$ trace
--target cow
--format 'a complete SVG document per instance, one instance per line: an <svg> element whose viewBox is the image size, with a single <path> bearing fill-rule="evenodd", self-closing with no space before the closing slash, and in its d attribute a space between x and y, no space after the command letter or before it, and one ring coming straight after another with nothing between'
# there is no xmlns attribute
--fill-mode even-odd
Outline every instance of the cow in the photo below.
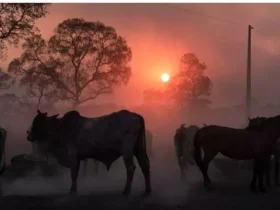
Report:
<svg viewBox="0 0 280 210"><path fill-rule="evenodd" d="M193 154L193 146L192 146L195 135L199 128L198 126L192 125L185 127L185 124L182 124L176 131L175 135L174 136L174 141L175 151L179 167L180 167L181 175L181 179L182 181L185 177L185 171L187 168L187 164L193 165L195 164Z"/></svg>
<svg viewBox="0 0 280 210"><path fill-rule="evenodd" d="M37 110L37 114L33 120L30 131L28 133L27 140L31 142L36 141L40 141L45 143L49 149L48 149L61 165L70 168L72 183L69 193L77 193L77 181L80 165L80 161L86 159L95 159L103 163L109 170L113 162L120 157L123 158L127 173L127 180L123 191L123 195L129 195L131 191L131 186L134 174L136 168L133 157L135 156L139 164L145 179L145 185L146 187L144 195L148 195L152 192L150 177L150 164L146 149L145 126L144 118L138 114L127 110L123 110L95 118L89 118L82 116L76 111L69 111L61 118L57 118L58 115L50 116Z"/></svg>
<svg viewBox="0 0 280 210"><path fill-rule="evenodd" d="M7 136L7 131L3 128L0 127L0 174L1 176L4 172L5 166L5 144Z"/></svg>
<svg viewBox="0 0 280 210"><path fill-rule="evenodd" d="M4 173L5 167L5 146L7 135L7 131L3 128L0 127L0 176ZM1 196L1 182L0 184L0 198Z"/></svg>

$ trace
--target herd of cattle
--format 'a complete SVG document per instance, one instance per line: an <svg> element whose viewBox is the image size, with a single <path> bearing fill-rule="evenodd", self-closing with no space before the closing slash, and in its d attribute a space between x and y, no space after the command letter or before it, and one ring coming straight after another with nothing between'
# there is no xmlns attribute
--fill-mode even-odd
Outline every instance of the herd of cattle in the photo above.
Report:
<svg viewBox="0 0 280 210"><path fill-rule="evenodd" d="M126 183L123 192L124 196L130 194L134 174L136 167L134 161L134 156L137 160L145 179L145 195L150 194L152 190L150 176L150 161L149 159L152 155L152 133L145 128L145 122L143 117L139 114L127 110L123 110L99 117L95 118L89 118L82 116L76 111L67 112L64 116L60 118L56 115L50 116L37 110L37 114L27 132L27 140L35 144L44 156L52 155L60 165L70 169L72 182L70 190L70 194L77 192L77 179L81 161L86 165L88 159L95 160L96 170L98 170L98 161L103 163L109 171L113 162L122 156L126 168L127 176ZM193 125L186 127L182 124L176 131L174 138L175 150L182 177L183 177L188 164L192 165L196 164L202 173L204 181L204 185L207 190L211 189L211 181L208 175L208 166L218 153L235 160L254 160L253 175L251 185L251 190L255 193L258 189L262 192L266 192L266 188L263 179L267 175L267 184L269 185L270 160L272 155L274 155L275 169L275 178L276 184L279 184L278 179L278 158L277 141L280 136L280 114L279 116L267 118L261 117L250 119L247 127L243 129L239 129L213 125L204 125L204 127L200 127ZM7 133L4 129L0 129L0 173L4 173L5 161L5 144Z"/></svg>

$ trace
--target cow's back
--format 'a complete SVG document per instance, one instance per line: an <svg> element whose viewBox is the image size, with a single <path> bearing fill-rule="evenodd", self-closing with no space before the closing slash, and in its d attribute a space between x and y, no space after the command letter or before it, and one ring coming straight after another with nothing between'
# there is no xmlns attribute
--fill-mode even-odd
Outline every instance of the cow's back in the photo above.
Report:
<svg viewBox="0 0 280 210"><path fill-rule="evenodd" d="M139 120L139 116L135 113L125 110L120 111L116 112L104 116L93 118L89 118L81 116L77 118L75 123L71 122L67 124L73 126L67 129L72 129L72 133L75 129L75 134L72 134L72 138L75 136L75 144L79 146L79 148L87 153L94 149L95 150L120 150L122 146L122 136L124 136L126 132L128 132L131 127L135 125L136 127ZM71 121L74 117L72 116Z"/></svg>

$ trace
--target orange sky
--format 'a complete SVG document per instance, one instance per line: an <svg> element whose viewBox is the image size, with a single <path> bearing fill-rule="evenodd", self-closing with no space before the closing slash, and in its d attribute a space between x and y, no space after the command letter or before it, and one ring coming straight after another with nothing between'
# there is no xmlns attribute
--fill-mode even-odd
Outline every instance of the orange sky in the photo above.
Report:
<svg viewBox="0 0 280 210"><path fill-rule="evenodd" d="M233 105L243 103L245 95L246 52L247 48L247 24L251 24L256 28L252 35L252 68L253 74L252 87L253 95L262 103L279 103L278 95L268 94L268 92L278 92L280 73L279 69L280 41L280 29L277 24L280 17L280 4L178 4L174 6L161 4L53 4L50 8L50 14L45 18L38 21L38 26L41 30L44 38L48 38L56 26L65 19L77 17L93 21L100 21L115 28L118 34L126 38L132 49L133 55L131 64L133 73L128 86L116 90L114 95L100 98L99 101L115 102L121 104L138 104L142 102L142 93L146 88L159 87L160 83L160 76L162 72L174 73L178 66L180 58L184 53L192 52L197 54L199 58L207 64L208 68L207 73L213 81L214 86L212 98L213 106ZM183 8L242 23L243 25L220 22L210 18L193 14L175 7ZM6 66L10 60L22 54L20 49L13 48L9 51L8 60L2 65ZM265 35L260 35L256 30L261 32ZM279 39L279 46L275 45Z"/></svg>

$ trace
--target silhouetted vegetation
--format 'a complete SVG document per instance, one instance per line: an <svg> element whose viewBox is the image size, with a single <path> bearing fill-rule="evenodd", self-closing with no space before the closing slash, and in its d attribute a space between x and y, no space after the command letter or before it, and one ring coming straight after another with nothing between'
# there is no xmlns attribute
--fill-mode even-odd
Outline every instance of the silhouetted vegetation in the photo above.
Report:
<svg viewBox="0 0 280 210"><path fill-rule="evenodd" d="M99 95L111 93L115 87L124 84L128 83L131 73L131 69L129 65L132 54L131 50L126 41L123 37L117 35L115 29L100 22L94 22L86 21L82 19L75 18L65 20L56 27L54 34L48 41L45 41L40 34L36 34L26 39L26 41L23 45L24 51L20 58L14 59L9 66L9 72L19 75L23 75L21 81L21 85L27 86L29 95L38 97L40 101L44 98L71 102L74 108L90 100L96 99Z"/></svg>
<svg viewBox="0 0 280 210"><path fill-rule="evenodd" d="M212 87L212 83L209 77L205 75L205 71L207 67L205 63L201 62L195 54L191 53L186 53L188 54L183 55L180 61L180 68L177 74L171 80L168 88L170 92L171 96L176 102L179 106L192 105L196 105L209 104L210 100L206 97L209 97L211 93Z"/></svg>
<svg viewBox="0 0 280 210"><path fill-rule="evenodd" d="M180 61L180 67L178 71L172 78L168 84L166 90L148 89L143 92L144 103L161 103L163 102L168 103L170 100L174 101L176 106L183 108L188 107L192 108L197 107L204 107L210 104L211 102L209 98L211 94L212 88L212 83L209 77L205 75L205 71L207 67L205 63L201 62L195 54L191 53L188 53L183 55Z"/></svg>
<svg viewBox="0 0 280 210"><path fill-rule="evenodd" d="M35 21L40 18L44 17L48 12L48 6L51 4L41 3L1 3L0 6L0 59L6 59L7 44L17 45L21 39L24 39L30 36L34 32L38 30L35 26Z"/></svg>
<svg viewBox="0 0 280 210"><path fill-rule="evenodd" d="M8 89L13 85L14 85L16 80L15 77L12 77L14 76L4 71L3 70L0 66L0 90L3 90Z"/></svg>

